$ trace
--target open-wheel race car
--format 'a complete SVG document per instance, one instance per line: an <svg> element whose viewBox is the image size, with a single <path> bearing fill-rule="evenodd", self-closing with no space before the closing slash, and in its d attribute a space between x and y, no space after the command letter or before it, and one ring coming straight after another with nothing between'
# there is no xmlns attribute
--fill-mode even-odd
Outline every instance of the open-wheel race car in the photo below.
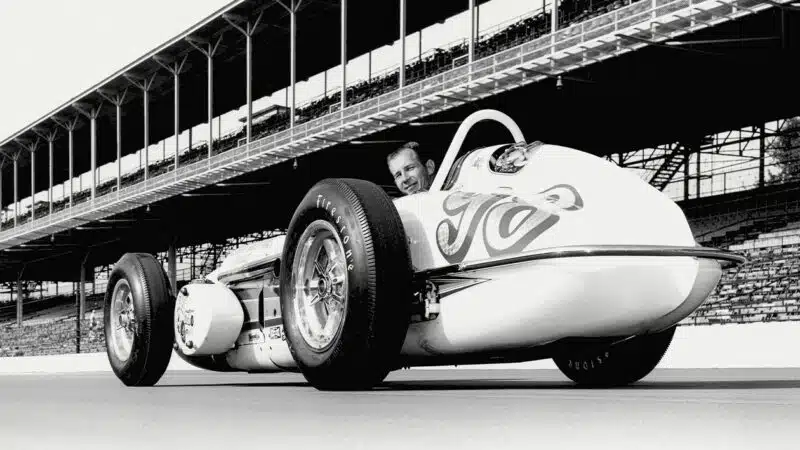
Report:
<svg viewBox="0 0 800 450"><path fill-rule="evenodd" d="M470 115L460 126L428 191L394 199L372 182L353 179L324 179L313 186L297 207L285 234L237 249L215 271L172 292L164 269L151 254L126 253L114 266L105 296L105 329L108 358L116 376L128 386L154 385L162 377L174 352L193 366L213 371L300 372L311 385L320 390L370 389L381 383L390 372L407 367L520 362L552 358L559 369L575 383L594 386L618 386L636 382L652 371L665 353L679 324L710 296L726 266L745 262L741 255L697 245L684 214L677 204L642 179L606 160L581 151L539 142L527 143L517 125L504 113L487 109ZM496 120L508 128L515 142L458 153L471 126L483 120Z"/></svg>

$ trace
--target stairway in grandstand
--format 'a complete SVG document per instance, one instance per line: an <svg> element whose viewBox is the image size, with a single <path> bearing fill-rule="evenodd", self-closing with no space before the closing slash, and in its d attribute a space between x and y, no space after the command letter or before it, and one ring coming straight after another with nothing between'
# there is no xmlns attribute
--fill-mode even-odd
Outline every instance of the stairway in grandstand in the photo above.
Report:
<svg viewBox="0 0 800 450"><path fill-rule="evenodd" d="M686 324L710 324L800 320L800 219L765 232L743 231L750 238L740 239L740 243L727 246L728 250L740 253L748 258L748 262L738 267L729 269L725 271L717 287L708 300L691 316L681 323Z"/></svg>
<svg viewBox="0 0 800 450"><path fill-rule="evenodd" d="M684 164L687 156L683 150L683 146L680 145L676 148L671 150L665 157L664 161L650 180L649 183L661 191L663 191Z"/></svg>

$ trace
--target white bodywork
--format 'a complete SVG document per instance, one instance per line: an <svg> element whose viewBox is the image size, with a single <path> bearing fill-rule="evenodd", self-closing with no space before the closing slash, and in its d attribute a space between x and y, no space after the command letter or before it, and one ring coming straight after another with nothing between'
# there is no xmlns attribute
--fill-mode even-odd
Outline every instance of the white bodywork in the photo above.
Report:
<svg viewBox="0 0 800 450"><path fill-rule="evenodd" d="M416 272L422 272L495 258L499 264L432 278L440 293L439 314L435 319L415 322L409 328L401 355L424 358L529 348L567 337L627 336L662 330L684 319L710 295L722 273L718 260L683 256L580 256L532 260L506 265L501 259L538 250L607 245L696 247L695 241L683 212L673 201L641 179L607 161L583 152L555 145L533 144L520 151L526 160L516 165L516 173L493 173L489 163L508 147L496 146L470 152L459 165L458 175L446 190L439 190L455 159L452 145L430 191L394 200L405 227ZM269 332L265 329L240 331L236 348L226 352L226 362L239 370L288 370L295 367L282 333ZM219 279L219 273L246 272L249 267L281 257L283 237L242 248L227 258L220 269L206 278L215 284L230 286ZM213 302L213 285L207 285L207 303Z"/></svg>
<svg viewBox="0 0 800 450"><path fill-rule="evenodd" d="M696 244L683 212L673 201L636 176L600 158L568 148L550 145L532 147L527 164L515 174L491 173L488 161L498 146L473 152L464 159L459 176L451 190L411 195L395 201L408 234L414 267L420 270L507 256L532 250L587 245L652 245L692 247ZM423 356L499 350L540 345L566 337L625 336L663 329L683 319L706 299L722 275L719 262L688 257L622 256L598 256L541 260L459 273L471 287L441 299L441 314L436 320L411 324L403 350L404 354Z"/></svg>

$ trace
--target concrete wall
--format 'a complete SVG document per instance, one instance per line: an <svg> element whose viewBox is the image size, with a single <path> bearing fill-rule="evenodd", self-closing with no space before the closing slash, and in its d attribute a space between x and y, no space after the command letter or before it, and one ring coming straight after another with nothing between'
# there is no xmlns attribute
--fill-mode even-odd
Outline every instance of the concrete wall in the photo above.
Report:
<svg viewBox="0 0 800 450"><path fill-rule="evenodd" d="M763 368L800 367L800 353L794 345L800 341L800 322L775 322L731 325L679 327L671 346L658 368L736 368L759 367ZM0 374L49 373L59 373L97 371L111 371L105 352L90 354L0 358ZM502 365L462 366L466 368L537 368L554 369L555 365L549 360ZM197 370L174 355L168 370ZM425 368L429 370L438 368Z"/></svg>

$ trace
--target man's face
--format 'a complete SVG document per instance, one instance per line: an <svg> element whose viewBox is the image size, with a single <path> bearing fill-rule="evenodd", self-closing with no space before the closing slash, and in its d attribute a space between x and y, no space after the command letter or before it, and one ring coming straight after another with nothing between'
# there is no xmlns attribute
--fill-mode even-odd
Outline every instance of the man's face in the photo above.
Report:
<svg viewBox="0 0 800 450"><path fill-rule="evenodd" d="M427 167L421 163L415 151L410 149L405 149L393 157L389 162L389 170L393 177L396 185L403 194L408 195L423 191L427 191L431 183L431 178L433 174L432 162Z"/></svg>

